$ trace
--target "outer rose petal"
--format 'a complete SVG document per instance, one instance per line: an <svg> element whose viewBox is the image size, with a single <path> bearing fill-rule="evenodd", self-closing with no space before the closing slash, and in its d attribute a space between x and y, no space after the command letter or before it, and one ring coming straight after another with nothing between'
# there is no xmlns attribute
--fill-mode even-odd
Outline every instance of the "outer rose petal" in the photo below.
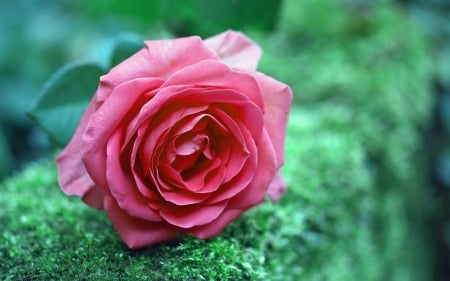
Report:
<svg viewBox="0 0 450 281"><path fill-rule="evenodd" d="M198 85L215 87L230 90L230 89L235 90L245 95L263 110L263 98L260 91L260 87L251 73L245 73L240 71L236 71L228 67L219 61L210 60L206 60L185 68L175 73L167 79L161 87L163 88L167 88L171 86L186 85Z"/></svg>
<svg viewBox="0 0 450 281"><path fill-rule="evenodd" d="M192 228L187 232L191 232L195 236L202 239L209 238L217 235L230 223L240 216L244 211L239 209L231 209L229 210L225 210L216 220L209 224Z"/></svg>
<svg viewBox="0 0 450 281"><path fill-rule="evenodd" d="M113 88L122 83L133 79L147 77L165 78L178 70L203 60L210 59L218 60L218 57L206 47L200 37L196 36L168 40L163 40L145 41L146 47L118 65L111 69L109 73L101 77L101 81L99 89L97 93L97 97L100 102L106 99Z"/></svg>
<svg viewBox="0 0 450 281"><path fill-rule="evenodd" d="M245 210L262 202L264 195L268 192L269 185L272 181L273 177L277 170L276 165L276 156L268 135L265 129L258 144L258 165L252 182L243 190L234 197L230 199L229 206L230 209L240 209Z"/></svg>
<svg viewBox="0 0 450 281"><path fill-rule="evenodd" d="M284 163L285 145L285 141L288 116L293 97L290 87L259 72L250 72L259 84L263 97L265 107L264 118L264 125L273 144L277 159L277 169Z"/></svg>
<svg viewBox="0 0 450 281"><path fill-rule="evenodd" d="M227 205L228 201L223 201L213 204L205 204L203 207L200 202L200 204L192 206L176 206L172 204L166 204L161 206L160 214L166 221L178 227L185 228L190 228L194 226L201 225L209 224L219 216L223 212Z"/></svg>
<svg viewBox="0 0 450 281"><path fill-rule="evenodd" d="M231 67L236 67L251 70L256 70L260 58L262 54L262 51L259 46L252 42L250 39L240 32L232 31L227 31L209 38L204 41L205 45L216 53L220 58L220 60Z"/></svg>
<svg viewBox="0 0 450 281"><path fill-rule="evenodd" d="M85 167L82 162L81 153L82 145L81 136L87 125L88 121L94 110L94 102L91 102L84 114L74 135L69 143L57 158L58 176L59 184L64 192L69 195L80 195L85 203L94 208L99 210L103 209L103 193L95 184L87 173Z"/></svg>
<svg viewBox="0 0 450 281"><path fill-rule="evenodd" d="M92 188L82 196L82 200L88 205L98 210L103 210L104 208L104 196L105 196L103 192L100 188L96 187L97 188Z"/></svg>
<svg viewBox="0 0 450 281"><path fill-rule="evenodd" d="M173 239L177 237L177 230L162 222L150 222L132 217L125 213L117 204L112 196L109 195L105 197L105 209L113 225L129 248L134 249Z"/></svg>
<svg viewBox="0 0 450 281"><path fill-rule="evenodd" d="M274 201L278 201L281 196L286 190L286 186L283 180L279 171L275 174L275 175L273 179L269 186L268 194L271 198Z"/></svg>
<svg viewBox="0 0 450 281"><path fill-rule="evenodd" d="M107 146L107 157L105 165L106 167L106 175L108 183L108 187L111 195L115 198L116 202L124 212L136 218L145 219L145 220L154 222L161 221L159 214L147 205L144 198L139 192L139 190L133 176L131 167L124 169L121 164L121 159L118 151L120 151L120 139L121 135L119 130L119 132L109 138Z"/></svg>
<svg viewBox="0 0 450 281"><path fill-rule="evenodd" d="M86 121L87 125L82 136L82 150L79 150L78 153L82 152L82 158L88 172L95 183L104 189L108 188L106 176L106 143L116 128L122 123L124 118L129 111L134 107L136 102L147 92L159 87L161 83L161 79L147 78L141 78L128 81L115 88L108 99L94 112L88 121Z"/></svg>

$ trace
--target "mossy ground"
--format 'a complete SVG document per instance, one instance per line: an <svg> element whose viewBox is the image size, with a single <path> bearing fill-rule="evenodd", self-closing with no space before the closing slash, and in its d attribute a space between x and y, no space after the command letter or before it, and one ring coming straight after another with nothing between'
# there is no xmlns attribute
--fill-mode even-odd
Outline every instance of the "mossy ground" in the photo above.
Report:
<svg viewBox="0 0 450 281"><path fill-rule="evenodd" d="M57 185L54 163L50 160L32 165L0 184L0 279L5 280L316 280L418 280L428 280L430 275L429 259L423 226L425 205L420 130L427 121L432 101L428 89L432 71L425 38L404 14L390 4L370 5L358 13L323 0L285 1L281 24L272 35L254 35L265 51L260 69L291 85L295 93L295 103L289 121L286 164L283 170L289 190L277 204L267 203L252 210L226 228L220 236L205 241L189 237L137 251L127 249L102 213L88 208L77 198L64 196Z"/></svg>
<svg viewBox="0 0 450 281"><path fill-rule="evenodd" d="M351 201L367 192L370 180L364 166L363 151L351 136L343 133L319 132L323 121L314 119L295 109L292 115L288 145L289 156L285 171L286 180L291 188L287 195L277 204L267 203L251 211L228 227L219 237L204 241L189 237L137 251L128 250L106 219L105 214L86 207L78 198L65 196L57 186L55 166L51 160L31 165L20 174L4 182L1 186L1 203L0 219L3 229L0 239L0 271L6 274L3 279L10 280L55 280L73 278L83 280L286 280L291 278L286 274L287 267L293 276L311 275L310 271L324 261L325 256L335 255L350 261L355 258L348 250L346 255L340 254L334 242L354 232L352 213L361 207L352 206ZM301 147L297 145L297 138L318 138ZM295 170L305 162L309 163L301 173ZM296 122L302 122L304 126L296 126ZM340 196L331 196L330 192ZM339 185L339 190L332 190ZM315 174L320 170L322 175ZM323 153L323 157L315 156Z"/></svg>

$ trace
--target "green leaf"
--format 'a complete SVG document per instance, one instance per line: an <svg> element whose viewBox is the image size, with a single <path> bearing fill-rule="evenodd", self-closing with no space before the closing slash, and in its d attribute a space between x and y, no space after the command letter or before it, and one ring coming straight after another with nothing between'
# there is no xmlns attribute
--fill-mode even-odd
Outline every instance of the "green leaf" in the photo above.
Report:
<svg viewBox="0 0 450 281"><path fill-rule="evenodd" d="M0 123L0 178L1 178L7 174L12 170L13 165L13 161L9 145L8 140L5 135L1 122Z"/></svg>
<svg viewBox="0 0 450 281"><path fill-rule="evenodd" d="M145 29L153 25L161 20L161 9L160 7L165 0L142 1L140 0L129 0L125 1L119 0L98 0L94 1L86 0L77 1L77 7L82 14L87 17L96 24L104 24L104 20L113 18L125 24L132 25L139 29Z"/></svg>
<svg viewBox="0 0 450 281"><path fill-rule="evenodd" d="M257 0L236 1L224 0L218 0L214 1L206 0L187 1L181 0L165 0L162 6L162 14L165 22L174 33L180 35L189 35L196 34L205 37L213 35L224 31L228 29L244 30L256 30L265 31L272 30L275 26L278 20L278 15L281 5L281 0L267 0L263 1Z"/></svg>
<svg viewBox="0 0 450 281"><path fill-rule="evenodd" d="M144 40L140 35L133 33L125 33L118 37L113 50L110 61L110 66L114 66L118 64L124 60L128 58L141 49L145 46Z"/></svg>
<svg viewBox="0 0 450 281"><path fill-rule="evenodd" d="M83 113L87 107L96 90L99 81L99 77L105 72L100 66L93 64L71 64L65 66L59 70L48 80L43 89L36 102L28 113L31 118L42 128L57 145L61 146L65 146L69 141L77 127Z"/></svg>

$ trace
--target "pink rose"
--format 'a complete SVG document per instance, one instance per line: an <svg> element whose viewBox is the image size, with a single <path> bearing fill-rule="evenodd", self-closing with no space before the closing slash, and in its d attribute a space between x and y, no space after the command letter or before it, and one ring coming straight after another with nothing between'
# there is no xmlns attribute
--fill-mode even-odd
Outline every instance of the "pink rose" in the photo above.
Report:
<svg viewBox="0 0 450 281"><path fill-rule="evenodd" d="M287 118L292 99L292 92L288 86L256 71L261 49L240 32L228 31L203 41L196 36L170 40L146 41L146 47L102 76L98 88L71 141L57 158L60 185L66 194L81 196L84 202L94 208L105 211L121 237L130 248L138 248L174 238L182 231L204 239L214 236L249 208L262 202L266 193L274 200L278 199L285 189L279 170L284 161L284 147Z"/></svg>

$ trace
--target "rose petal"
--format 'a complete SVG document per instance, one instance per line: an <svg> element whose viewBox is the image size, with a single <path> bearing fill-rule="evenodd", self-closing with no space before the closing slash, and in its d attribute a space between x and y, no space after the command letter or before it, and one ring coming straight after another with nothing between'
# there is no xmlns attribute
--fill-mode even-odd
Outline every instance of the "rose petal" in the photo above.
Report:
<svg viewBox="0 0 450 281"><path fill-rule="evenodd" d="M100 188L92 188L82 195L82 201L93 208L99 210L103 210L104 208L104 198L105 196L103 192Z"/></svg>
<svg viewBox="0 0 450 281"><path fill-rule="evenodd" d="M111 69L109 73L101 77L99 89L97 93L98 102L103 102L110 94L113 89L124 82L140 78L149 77L164 78L170 75L174 72L185 67L206 59L213 59L217 61L218 57L206 47L201 39L195 35L191 37L180 38L169 40L154 40L145 42L146 47L118 65Z"/></svg>
<svg viewBox="0 0 450 281"><path fill-rule="evenodd" d="M126 164L122 168L122 163L120 155L117 152L120 146L120 132L117 132L109 138L107 145L106 174L107 182L111 193L117 203L125 212L131 216L149 221L161 221L161 218L157 212L148 206L146 198L139 193L139 189L133 179L132 172L132 168ZM152 186L147 187L152 189Z"/></svg>
<svg viewBox="0 0 450 281"><path fill-rule="evenodd" d="M163 126L164 128L169 128L183 117L195 114L205 110L208 108L208 104L203 103L197 100L178 99L174 99L174 95L178 97L186 93L202 90L195 87L188 87L184 85L182 86L175 86L168 88L160 88L157 94L149 103L144 104L140 110L136 126L141 127L141 124L150 120L152 124L152 128L156 126Z"/></svg>
<svg viewBox="0 0 450 281"><path fill-rule="evenodd" d="M211 195L208 194L194 193L187 190L180 190L182 189L174 191L162 190L161 193L162 197L168 202L172 203L179 206L184 206L196 204L203 202Z"/></svg>
<svg viewBox="0 0 450 281"><path fill-rule="evenodd" d="M190 156L197 155L203 151L208 149L210 146L209 136L204 132L206 125L205 123L205 127L201 128L201 130L191 131L177 137L174 141L175 148L175 152L177 156Z"/></svg>
<svg viewBox="0 0 450 281"><path fill-rule="evenodd" d="M207 205L202 204L198 205L186 206L179 206L171 204L161 204L160 214L167 222L175 226L183 228L190 228L194 226L202 225L207 224L211 222L217 218L223 211L226 207L228 203L227 201L223 201L215 204Z"/></svg>
<svg viewBox="0 0 450 281"><path fill-rule="evenodd" d="M96 112L91 115L86 128L82 136L82 157L87 171L95 183L105 189L108 187L105 169L106 155L105 143L117 127L122 124L127 113L134 107L136 102L147 92L161 85L161 79L146 78L142 78L126 82L115 88L109 97ZM119 147L116 152L120 151Z"/></svg>
<svg viewBox="0 0 450 281"><path fill-rule="evenodd" d="M215 158L211 161L207 160L198 163L196 167L187 171L182 172L181 175L186 188L193 192L198 192L205 187L205 179L207 175L216 170L220 167L222 163L219 158ZM216 188L218 187L213 187Z"/></svg>
<svg viewBox="0 0 450 281"><path fill-rule="evenodd" d="M170 108L173 110L168 112L164 111L159 113L158 116L153 116L147 112L144 107L139 114L142 119L142 123L137 129L137 136L133 143L132 159L139 160L141 165L147 174L148 171L148 167L154 154L154 152L158 145L165 140L167 135L172 128L182 120L187 118L192 115L199 114L207 108L207 106L193 106L195 107L179 108ZM131 140L131 136L128 136L126 140L127 141ZM136 159L137 156L140 159Z"/></svg>
<svg viewBox="0 0 450 281"><path fill-rule="evenodd" d="M259 72L252 72L261 89L265 107L264 118L264 125L273 144L277 158L278 168L284 163L285 145L286 130L289 111L292 103L293 95L290 87Z"/></svg>
<svg viewBox="0 0 450 281"><path fill-rule="evenodd" d="M206 115L211 115L221 123L218 115L220 115L219 110L227 115L232 117L231 119L241 120L249 129L255 139L259 139L263 125L263 112L262 108L258 106L246 95L240 92L234 90L209 88L196 88L180 90L178 87L170 87L166 88L162 88L154 98L145 105L147 109L145 114L147 117L159 115L158 111L165 107L169 107L172 103L184 103L187 108L193 100L196 105L208 105L208 109ZM196 123L191 121L192 128ZM188 128L179 133L188 131ZM164 123L164 119L158 121ZM154 137L160 137L158 135Z"/></svg>
<svg viewBox="0 0 450 281"><path fill-rule="evenodd" d="M217 107L231 115L235 118L239 119L248 124L249 128L253 128L252 133L256 139L259 138L263 124L262 115L263 110L245 95L236 91L227 89L195 88L186 88L178 86L172 86L165 88L161 88L157 95L156 95L144 105L139 113L139 121L134 125L139 127L138 135L151 131L148 140L155 144L163 131L177 124L181 124L184 126L183 116L192 115L201 111L209 107L211 111L211 106ZM149 120L152 120L151 124L145 123ZM196 124L193 120L192 127Z"/></svg>
<svg viewBox="0 0 450 281"><path fill-rule="evenodd" d="M69 143L58 156L56 160L58 171L58 180L61 187L64 192L69 195L78 195L82 197L85 203L94 208L99 210L103 209L103 194L99 187L94 183L83 165L81 156L82 144L81 137L90 117L94 111L95 104L92 101L83 115L76 131Z"/></svg>
<svg viewBox="0 0 450 281"><path fill-rule="evenodd" d="M177 127L180 127L181 131L194 129L197 124L203 126L201 120L209 115L204 114L197 115L184 117L181 121L174 125L170 132L165 132L164 134L158 135L159 132L158 125L156 130L153 130L150 125L146 133L145 142L139 150L139 157L143 166L147 167L149 162L151 166L148 168L148 172L159 190L162 191L161 187L171 191L173 189L164 183L168 181L172 184L180 188L185 188L181 174L173 169L173 168L170 164L172 155L171 148L173 145L172 139L175 137L171 135L175 129L175 134L178 134Z"/></svg>
<svg viewBox="0 0 450 281"><path fill-rule="evenodd" d="M226 182L230 181L243 167L250 153L246 145L246 139L243 134L244 134L243 129L239 128L244 126L237 125L236 120L234 120L224 112L218 109L213 109L214 113L219 117L224 125L230 130L231 134L234 138L228 137L226 142L221 142L216 140L218 148L219 153L223 150L228 151L223 146L230 147L231 151L226 160L225 165L226 172L224 180ZM255 114L254 119L253 117L254 122L247 124L251 127L255 126L254 131L259 131L262 129L257 127L260 119L260 115ZM252 138L251 134L246 136ZM248 133L247 127L245 130Z"/></svg>
<svg viewBox="0 0 450 281"><path fill-rule="evenodd" d="M134 167L132 175L133 177L140 194L148 199L155 200L162 200L161 196L156 188L155 189L153 183L149 182L148 179L143 178L142 171L136 171L136 167Z"/></svg>
<svg viewBox="0 0 450 281"><path fill-rule="evenodd" d="M226 180L219 190L210 197L207 202L209 203L213 203L217 202L231 198L240 192L249 185L255 175L255 171L257 167L257 163L258 159L257 154L257 150L255 142L248 131L243 129L242 132L246 141L246 146L249 150L249 154L245 162L243 161L242 166L236 174L232 174L234 176L227 181ZM227 171L230 167L226 167Z"/></svg>
<svg viewBox="0 0 450 281"><path fill-rule="evenodd" d="M274 175L277 170L276 165L276 157L274 149L270 139L266 130L264 130L260 141L258 144L258 165L252 182L237 195L230 199L230 205L231 207L245 210L261 202L267 192Z"/></svg>
<svg viewBox="0 0 450 281"><path fill-rule="evenodd" d="M200 150L193 151L191 152L193 153L184 155L182 154L175 154L172 161L171 162L168 158L168 161L175 170L180 173L194 167L202 157L209 160L213 160L211 152L209 148L206 148L208 157L206 156L204 151ZM183 144L183 148L182 146L183 151L178 150L178 152L182 153L186 153L189 151L186 149L193 149L191 150L197 149L194 144L190 145L190 146L187 144Z"/></svg>
<svg viewBox="0 0 450 281"><path fill-rule="evenodd" d="M178 190L174 192L170 191L164 191L162 192L163 196L166 201L174 204L180 206L186 206L191 205L198 204L205 201L209 198L210 194L195 193L188 191L180 190Z"/></svg>
<svg viewBox="0 0 450 281"><path fill-rule="evenodd" d="M153 244L177 238L178 234L178 231L169 225L162 222L150 222L130 216L119 207L112 196L105 196L105 208L109 218L115 228L118 232L122 239L127 245L129 248L134 249L141 248Z"/></svg>
<svg viewBox="0 0 450 281"><path fill-rule="evenodd" d="M262 54L261 48L253 42L246 36L243 33L230 30L206 39L204 42L206 46L216 53L223 62L232 67L237 67L252 70L256 70L260 58Z"/></svg>
<svg viewBox="0 0 450 281"><path fill-rule="evenodd" d="M170 75L162 86L165 89L171 86L186 85L206 86L234 91L246 96L262 110L264 109L264 105L260 89L253 76L244 72L234 70L219 61L213 60L205 60L184 68ZM219 98L217 95L213 98Z"/></svg>
<svg viewBox="0 0 450 281"><path fill-rule="evenodd" d="M281 196L286 190L286 186L281 176L281 172L277 172L272 180L272 181L269 186L268 194L271 198L274 201L278 201Z"/></svg>
<svg viewBox="0 0 450 281"><path fill-rule="evenodd" d="M170 104L171 98L179 102L183 100L190 101L195 100L199 103L204 102L209 105L214 100L214 106L223 108L222 112L227 109L234 117L244 119L251 130L254 138L259 138L262 128L262 115L261 110L245 97L239 93L231 91L217 90L189 91L185 91L173 93L167 89L162 89L159 94L146 104L155 103L154 107L148 107L148 116L152 116L157 113L158 109L166 104ZM144 149L140 154L142 164L144 167L151 161L153 161L153 167L159 167L160 163L153 160L160 158L154 155L155 146L157 150L161 137L158 134L153 132L151 126L146 127L148 135L145 142ZM188 123L192 125L186 127L192 128L202 118L209 115L201 115L195 117ZM234 133L234 136L243 139L237 128ZM154 181L158 182L157 178L152 171L154 169L149 169ZM228 127L232 129L234 121L230 121ZM164 140L170 138L168 135L163 135ZM166 90L170 92L167 93L163 92ZM220 113L226 116L226 113ZM185 127L181 127L184 131ZM238 128L235 124L234 127ZM244 141L239 142L244 143Z"/></svg>
<svg viewBox="0 0 450 281"><path fill-rule="evenodd" d="M214 115L210 114L210 110L208 108L205 112L188 118L184 118L174 126L171 130L171 135L174 139L174 141L178 141L184 137L188 134L201 134L205 135L210 128L214 128L216 131L220 132L224 135L228 135L228 130Z"/></svg>
<svg viewBox="0 0 450 281"><path fill-rule="evenodd" d="M236 209L229 209L223 211L218 218L217 218L212 222L208 224L203 225L194 227L188 230L188 232L193 234L196 238L204 239L212 237L217 235L228 225L242 214L244 210Z"/></svg>
<svg viewBox="0 0 450 281"><path fill-rule="evenodd" d="M225 174L225 170L223 166L222 164L222 166L208 172L205 177L205 183L202 189L201 189L196 192L201 193L206 193L208 194L213 192L220 188L222 183L224 182Z"/></svg>

